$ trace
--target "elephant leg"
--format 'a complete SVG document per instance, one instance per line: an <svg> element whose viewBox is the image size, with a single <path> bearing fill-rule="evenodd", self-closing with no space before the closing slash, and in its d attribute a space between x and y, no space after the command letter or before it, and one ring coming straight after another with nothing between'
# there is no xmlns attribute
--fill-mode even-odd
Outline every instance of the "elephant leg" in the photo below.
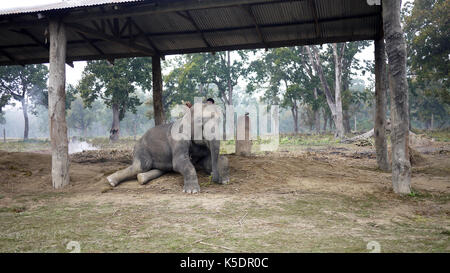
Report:
<svg viewBox="0 0 450 273"><path fill-rule="evenodd" d="M227 184L229 181L229 170L228 161L227 157L223 156L224 155L219 155L217 166L218 171L219 175L219 180L213 182L220 184ZM209 155L207 156L206 156L200 160L195 164L196 169L202 169L209 174L213 175L212 164L212 160L210 155Z"/></svg>
<svg viewBox="0 0 450 273"><path fill-rule="evenodd" d="M207 155L195 163L195 166L196 170L201 169L210 174L212 173L212 165L211 156L209 155Z"/></svg>
<svg viewBox="0 0 450 273"><path fill-rule="evenodd" d="M196 171L192 163L191 162L187 152L186 153L176 155L173 159L173 169L183 175L184 179L184 183L183 192L188 193L195 193L200 192L200 187L198 183L198 180Z"/></svg>
<svg viewBox="0 0 450 273"><path fill-rule="evenodd" d="M139 161L134 161L132 165L122 170L116 172L107 177L107 179L110 185L114 187L118 185L121 182L127 179L134 178L137 174L142 172L141 165Z"/></svg>
<svg viewBox="0 0 450 273"><path fill-rule="evenodd" d="M150 181L159 177L165 173L167 173L166 172L156 169L154 169L144 173L140 173L137 175L137 179L140 184L143 185Z"/></svg>

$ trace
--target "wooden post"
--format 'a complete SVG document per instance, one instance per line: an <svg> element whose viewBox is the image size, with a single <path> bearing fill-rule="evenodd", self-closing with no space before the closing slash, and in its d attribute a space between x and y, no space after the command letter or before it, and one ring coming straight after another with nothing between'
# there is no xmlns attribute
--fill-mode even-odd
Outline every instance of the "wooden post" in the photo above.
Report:
<svg viewBox="0 0 450 273"><path fill-rule="evenodd" d="M65 27L61 20L51 19L49 22L50 46L49 61L50 64L49 69L50 74L49 79L48 95L49 99L49 116L50 132L52 156L52 184L55 189L61 188L69 184L69 165L68 146L67 129L65 115L65 72L66 50L67 41L66 36Z"/></svg>
<svg viewBox="0 0 450 273"><path fill-rule="evenodd" d="M251 150L252 144L251 137L250 132L251 134L251 126L250 119L248 114L239 117L237 121L236 143L235 147L235 151L236 155L249 156L251 155Z"/></svg>
<svg viewBox="0 0 450 273"><path fill-rule="evenodd" d="M152 59L152 70L153 92L153 102L154 112L155 126L159 125L164 123L164 116L162 98L162 84L161 67L161 63L160 56L153 56Z"/></svg>
<svg viewBox="0 0 450 273"><path fill-rule="evenodd" d="M408 144L409 140L409 123L408 98L408 85L406 77L406 46L400 18L401 1L387 0L382 0L382 6L383 28L385 36L386 46L386 50L389 66L389 85L391 104L391 131L392 153L392 179L394 192L401 194L407 194L411 193L411 188L410 184L411 176L411 169Z"/></svg>
<svg viewBox="0 0 450 273"><path fill-rule="evenodd" d="M374 119L374 131L376 154L378 167L384 171L389 171L389 166L387 149L386 130L386 91L386 64L385 51L384 38L382 37L374 41L375 45L375 92L376 102Z"/></svg>

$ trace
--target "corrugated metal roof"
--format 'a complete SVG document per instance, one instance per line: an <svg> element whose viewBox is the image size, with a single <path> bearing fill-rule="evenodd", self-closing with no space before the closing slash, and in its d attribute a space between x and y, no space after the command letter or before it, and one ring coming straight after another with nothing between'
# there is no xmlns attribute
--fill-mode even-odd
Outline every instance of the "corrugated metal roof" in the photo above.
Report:
<svg viewBox="0 0 450 273"><path fill-rule="evenodd" d="M48 62L47 15L60 16L67 27L67 60L71 61L139 56L178 54L197 52L211 52L227 50L318 44L368 39L375 39L380 35L381 19L381 6L369 6L365 0L187 0L96 0L78 1L72 0L55 4L0 12L0 65L36 63ZM42 12L44 17L39 19L36 12Z"/></svg>
<svg viewBox="0 0 450 273"><path fill-rule="evenodd" d="M144 0L63 0L60 2L33 6L23 7L19 7L4 9L0 9L0 15L7 15L29 13L40 12L53 10L74 8L79 7L84 7L100 5L109 4L117 4L131 2L138 2Z"/></svg>

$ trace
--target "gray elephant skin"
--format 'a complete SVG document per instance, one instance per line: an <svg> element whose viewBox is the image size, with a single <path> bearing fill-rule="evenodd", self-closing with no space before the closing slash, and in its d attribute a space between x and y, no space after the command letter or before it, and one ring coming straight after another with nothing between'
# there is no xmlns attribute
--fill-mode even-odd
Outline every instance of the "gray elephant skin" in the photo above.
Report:
<svg viewBox="0 0 450 273"><path fill-rule="evenodd" d="M172 126L180 126L181 119L174 122L157 126L148 130L138 141L134 147L132 165L122 170L118 171L107 177L109 184L116 187L120 182L137 177L139 183L144 184L168 172L174 171L183 175L184 181L183 192L190 193L195 193L200 192L196 170L202 169L211 174L212 181L221 184L225 184L229 181L228 172L228 160L225 156L219 155L220 149L220 140L213 138L206 139L202 136L200 140L194 140L194 135L193 131L194 123L194 110L197 106L202 112L202 120L197 120L201 125L202 131L207 122L218 122L220 116L217 112L212 114L207 110L210 106L203 104L196 104L185 111L185 115L191 115L191 126L192 130L191 139L184 140L173 137L172 130Z"/></svg>

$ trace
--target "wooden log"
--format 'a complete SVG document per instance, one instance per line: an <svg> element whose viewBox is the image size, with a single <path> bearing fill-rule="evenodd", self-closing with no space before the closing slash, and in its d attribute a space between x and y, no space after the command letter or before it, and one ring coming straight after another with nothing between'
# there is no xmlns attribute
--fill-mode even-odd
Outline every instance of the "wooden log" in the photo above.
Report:
<svg viewBox="0 0 450 273"><path fill-rule="evenodd" d="M411 167L409 157L409 149L408 145L409 135L408 87L406 76L406 45L403 31L401 25L400 15L401 1L387 0L382 0L383 31L385 35L386 47L386 52L388 57L389 69L389 86L391 102L391 123L392 161L392 180L394 192L401 194L411 194Z"/></svg>
<svg viewBox="0 0 450 273"><path fill-rule="evenodd" d="M340 142L344 143L351 143L355 142L359 140L366 139L371 137L374 136L374 129L372 129L368 131L367 132L357 136L351 138L345 139Z"/></svg>
<svg viewBox="0 0 450 273"><path fill-rule="evenodd" d="M251 137L250 132L251 134L251 128L250 119L248 115L248 114L241 116L238 118L237 125L237 132L235 150L236 155L248 156L251 155L251 150L252 144Z"/></svg>
<svg viewBox="0 0 450 273"><path fill-rule="evenodd" d="M153 94L153 102L154 112L155 126L159 125L164 123L164 116L162 98L162 84L161 65L161 61L160 56L155 56L153 57L152 58L152 72Z"/></svg>
<svg viewBox="0 0 450 273"><path fill-rule="evenodd" d="M55 189L61 188L69 184L69 165L68 146L67 129L65 115L65 72L66 50L67 38L64 24L60 21L55 19L49 22L50 43L49 62L49 85L48 89L49 109L49 116L50 132L52 156L52 184Z"/></svg>
<svg viewBox="0 0 450 273"><path fill-rule="evenodd" d="M386 82L386 64L384 38L375 40L375 98L376 98L374 127L375 147L378 167L382 170L386 171L390 169L390 165L388 161L386 134Z"/></svg>

